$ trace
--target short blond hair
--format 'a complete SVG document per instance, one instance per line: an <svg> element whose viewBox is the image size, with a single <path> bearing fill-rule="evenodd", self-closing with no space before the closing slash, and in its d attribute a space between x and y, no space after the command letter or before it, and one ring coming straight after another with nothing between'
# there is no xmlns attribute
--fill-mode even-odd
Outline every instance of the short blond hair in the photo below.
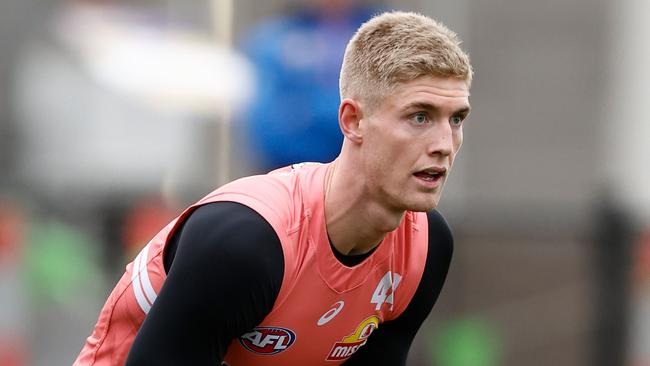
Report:
<svg viewBox="0 0 650 366"><path fill-rule="evenodd" d="M460 41L455 33L441 23L423 15L411 12L386 12L374 17L362 25L348 43L345 52L339 82L341 99L348 98L358 98L372 106L377 104L383 97L395 89L398 83L413 80L421 76L428 75L459 78L466 81L470 86L473 74L468 55L460 47Z"/></svg>

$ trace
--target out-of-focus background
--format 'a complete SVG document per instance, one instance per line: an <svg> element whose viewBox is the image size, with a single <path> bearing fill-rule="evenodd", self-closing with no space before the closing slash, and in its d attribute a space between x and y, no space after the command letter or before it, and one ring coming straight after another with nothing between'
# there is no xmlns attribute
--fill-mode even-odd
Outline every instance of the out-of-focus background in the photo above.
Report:
<svg viewBox="0 0 650 366"><path fill-rule="evenodd" d="M356 1L224 0L48 1L3 0L0 4L0 366L71 364L96 321L100 307L127 264L152 235L186 206L228 180L298 161L326 161L334 158L341 141L336 121L338 68L345 44L356 27L379 9L413 10L435 17L457 31L470 54L476 73L471 99L473 112L465 127L465 143L447 186L441 207L456 234L455 253L449 277L436 307L419 333L409 357L409 365L450 366L541 365L650 366L650 120L646 108L650 94L650 2L643 0L444 0Z"/></svg>

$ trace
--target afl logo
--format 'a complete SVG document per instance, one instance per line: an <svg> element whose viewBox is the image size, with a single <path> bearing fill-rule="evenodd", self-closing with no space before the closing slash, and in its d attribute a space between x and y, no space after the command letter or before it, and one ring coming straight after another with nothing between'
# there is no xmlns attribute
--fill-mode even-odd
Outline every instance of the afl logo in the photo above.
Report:
<svg viewBox="0 0 650 366"><path fill-rule="evenodd" d="M281 352L289 348L294 343L296 336L294 332L286 328L274 327L256 327L250 332L239 337L239 342L243 347L252 352L263 355L273 355Z"/></svg>

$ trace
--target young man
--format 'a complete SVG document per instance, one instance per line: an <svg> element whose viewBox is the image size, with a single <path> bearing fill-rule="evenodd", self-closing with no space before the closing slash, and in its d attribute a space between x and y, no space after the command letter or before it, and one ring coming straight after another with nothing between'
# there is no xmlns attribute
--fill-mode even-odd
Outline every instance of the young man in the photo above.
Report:
<svg viewBox="0 0 650 366"><path fill-rule="evenodd" d="M338 159L328 164L299 164L264 175L239 179L216 190L185 211L157 235L134 260L110 296L75 365L136 365L248 365L404 365L413 337L435 303L445 279L452 254L452 236L443 218L435 210L445 181L462 142L462 123L469 113L469 87L473 73L454 33L427 17L412 13L395 12L382 14L362 25L347 46L340 77L341 100L338 121L345 139Z"/></svg>

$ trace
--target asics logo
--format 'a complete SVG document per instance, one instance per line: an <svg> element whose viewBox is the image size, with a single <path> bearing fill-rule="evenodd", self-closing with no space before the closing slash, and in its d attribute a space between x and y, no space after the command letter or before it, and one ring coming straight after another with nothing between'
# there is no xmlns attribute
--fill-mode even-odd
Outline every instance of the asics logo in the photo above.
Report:
<svg viewBox="0 0 650 366"><path fill-rule="evenodd" d="M318 326L321 326L327 323L331 320L343 309L344 305L344 301L338 301L331 306L333 307L321 316L317 323Z"/></svg>

